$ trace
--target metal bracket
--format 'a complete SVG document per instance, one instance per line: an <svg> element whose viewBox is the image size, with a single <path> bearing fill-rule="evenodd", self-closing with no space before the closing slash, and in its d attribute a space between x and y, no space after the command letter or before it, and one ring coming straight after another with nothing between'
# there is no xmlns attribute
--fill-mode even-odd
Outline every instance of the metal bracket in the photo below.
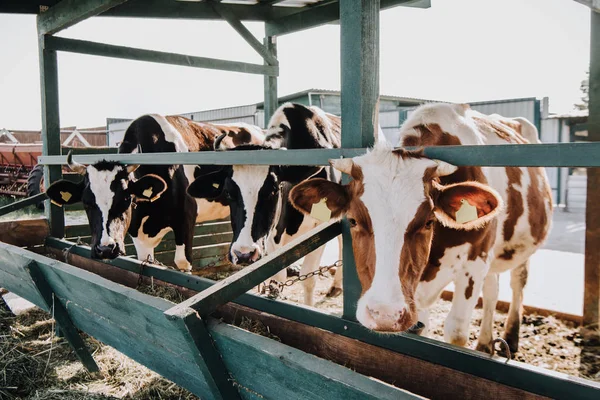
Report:
<svg viewBox="0 0 600 400"><path fill-rule="evenodd" d="M54 292L35 261L30 261L26 268L49 310L54 309L54 318L57 324L60 328L61 333L73 349L79 359L89 372L98 372L99 368L93 358L86 346L77 329L71 320L67 311L55 295Z"/></svg>

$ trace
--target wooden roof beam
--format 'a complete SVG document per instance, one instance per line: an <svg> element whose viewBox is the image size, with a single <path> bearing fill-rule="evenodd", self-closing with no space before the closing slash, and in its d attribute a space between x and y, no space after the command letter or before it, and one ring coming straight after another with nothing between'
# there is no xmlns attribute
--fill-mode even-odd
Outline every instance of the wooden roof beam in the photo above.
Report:
<svg viewBox="0 0 600 400"><path fill-rule="evenodd" d="M128 0L63 0L51 7L46 11L38 15L37 19L38 31L39 35L47 34L52 35L90 17L98 15L118 5L125 3Z"/></svg>

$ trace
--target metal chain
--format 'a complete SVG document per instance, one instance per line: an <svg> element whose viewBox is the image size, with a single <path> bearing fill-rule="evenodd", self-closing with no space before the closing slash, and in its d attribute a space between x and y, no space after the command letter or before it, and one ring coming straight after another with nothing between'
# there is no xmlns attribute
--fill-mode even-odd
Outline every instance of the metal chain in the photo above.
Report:
<svg viewBox="0 0 600 400"><path fill-rule="evenodd" d="M84 245L89 246L89 244L88 244L82 240L80 236L78 236L77 241L67 248L63 249L63 254L65 262L68 263L68 257L70 256L71 252L75 246Z"/></svg>
<svg viewBox="0 0 600 400"><path fill-rule="evenodd" d="M306 274L291 278L282 283L272 280L267 284L263 286L260 292L262 294L266 294L267 298L275 299L279 297L283 291L285 287L288 287L300 281L300 282L310 278L317 275L324 276L324 272L326 272L335 267L342 267L342 260L337 260L335 263L327 266L322 266L317 269Z"/></svg>
<svg viewBox="0 0 600 400"><path fill-rule="evenodd" d="M204 267L202 268L208 268L215 267L218 262L224 261L227 257L226 255L221 255L223 256L220 256L215 260L211 262Z"/></svg>
<svg viewBox="0 0 600 400"><path fill-rule="evenodd" d="M511 352L508 344L504 339L500 338L497 338L492 341L491 352L491 356L493 356L496 351L497 351L495 347L496 343L500 343L502 348L503 347L505 348L504 349L506 357L506 363L508 363L512 358Z"/></svg>
<svg viewBox="0 0 600 400"><path fill-rule="evenodd" d="M143 271L146 266L151 265L155 265L168 269L174 269L174 268L164 264L161 262L152 258L149 254L146 259L142 261L141 261L140 265L139 276L137 286L139 287L143 282L143 275L144 277Z"/></svg>

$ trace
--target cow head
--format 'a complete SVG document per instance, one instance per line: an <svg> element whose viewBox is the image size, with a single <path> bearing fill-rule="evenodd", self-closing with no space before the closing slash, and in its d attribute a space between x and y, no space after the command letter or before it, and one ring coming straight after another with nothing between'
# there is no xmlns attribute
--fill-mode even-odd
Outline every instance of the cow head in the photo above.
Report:
<svg viewBox="0 0 600 400"><path fill-rule="evenodd" d="M132 172L139 166L135 165L126 166L116 162L103 161L87 166L72 161L72 156L70 152L66 160L71 170L84 176L83 180L79 183L63 180L53 183L46 192L52 203L60 206L74 204L81 201L84 205L91 231L91 258L113 259L125 252L124 240L130 223L132 200L141 201L155 201L166 189L166 182L157 175L146 175L135 181Z"/></svg>
<svg viewBox="0 0 600 400"><path fill-rule="evenodd" d="M301 213L310 214L313 205L324 198L333 218L340 218L345 215L350 225L357 271L362 288L356 316L360 323L373 330L398 332L407 330L417 322L414 294L421 275L428 261L434 230L442 227L459 230L473 230L481 228L496 216L502 205L501 197L488 186L475 182L464 182L445 186L439 183L439 177L452 174L457 168L444 162L437 162L427 158L419 151L394 150L386 146L378 146L365 155L350 159L330 160L333 167L351 176L353 180L348 185L342 185L322 179L311 179L297 185L290 191L290 201Z"/></svg>
<svg viewBox="0 0 600 400"><path fill-rule="evenodd" d="M188 192L192 197L212 200L223 198L229 204L233 234L233 238L229 252L229 259L234 264L250 264L260 259L264 253L264 246L267 236L276 223L280 207L280 185L284 182L297 183L317 172L320 168L308 167L233 165L234 166L202 167L196 174L196 179L188 188ZM228 151L252 150L257 151L274 149L263 145L240 145ZM214 145L218 148L218 142Z"/></svg>

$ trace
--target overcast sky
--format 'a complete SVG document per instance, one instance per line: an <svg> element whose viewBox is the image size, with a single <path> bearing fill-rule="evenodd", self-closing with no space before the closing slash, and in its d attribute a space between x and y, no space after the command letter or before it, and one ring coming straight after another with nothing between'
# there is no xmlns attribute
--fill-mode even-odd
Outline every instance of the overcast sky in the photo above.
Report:
<svg viewBox="0 0 600 400"><path fill-rule="evenodd" d="M550 112L568 112L580 98L579 85L589 64L589 9L571 0L432 0L432 9L420 9L399 7L381 12L380 89L382 94L460 102L522 97L550 97ZM263 76L171 66L63 53L59 57L60 115L62 126L92 127L104 125L107 117L136 117L144 113L180 113L252 103L262 101ZM261 58L225 22L138 20L115 18L94 18L62 32L61 36L150 49L258 63L262 63ZM37 39L34 16L0 14L0 129L37 129L41 128ZM311 88L340 90L339 25L328 25L278 38L278 50L280 63L279 96ZM263 25L258 23L246 23L247 27L259 38L263 37Z"/></svg>

